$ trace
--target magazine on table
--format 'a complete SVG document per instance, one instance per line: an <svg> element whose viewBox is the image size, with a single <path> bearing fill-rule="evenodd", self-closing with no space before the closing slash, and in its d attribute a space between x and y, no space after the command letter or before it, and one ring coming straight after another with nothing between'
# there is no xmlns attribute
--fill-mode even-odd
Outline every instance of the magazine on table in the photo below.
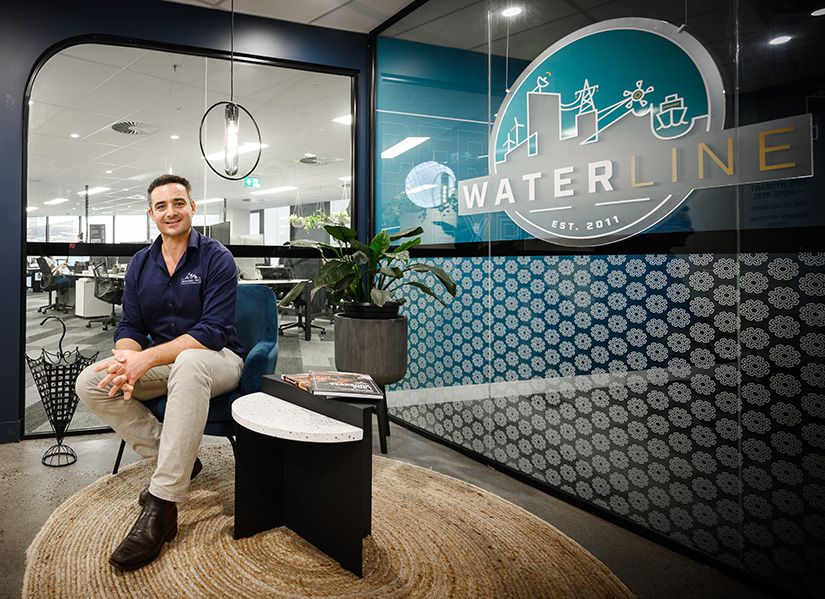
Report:
<svg viewBox="0 0 825 599"><path fill-rule="evenodd" d="M282 374L281 377L283 381L287 383L302 389L302 390L312 393L311 388L310 373L300 373L298 374Z"/></svg>
<svg viewBox="0 0 825 599"><path fill-rule="evenodd" d="M283 381L318 396L367 398L374 399L379 399L383 398L383 393L369 374L329 371L311 371L306 373L290 374L282 374Z"/></svg>

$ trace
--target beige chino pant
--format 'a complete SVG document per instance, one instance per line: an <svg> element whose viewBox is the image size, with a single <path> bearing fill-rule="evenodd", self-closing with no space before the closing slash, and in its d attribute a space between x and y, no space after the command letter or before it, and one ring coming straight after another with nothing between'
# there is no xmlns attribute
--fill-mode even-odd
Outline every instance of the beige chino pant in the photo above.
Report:
<svg viewBox="0 0 825 599"><path fill-rule="evenodd" d="M220 351L204 349L188 349L180 353L174 363L150 369L137 383L131 400L124 401L122 391L109 398L109 388L101 389L96 386L107 375L106 371L94 372L95 364L88 367L79 375L76 385L77 395L91 411L112 428L142 457L158 461L149 486L150 492L155 496L168 501L179 502L185 499L189 486L192 467L197 455L207 418L210 398L230 391L236 387L240 379L243 363L240 357L227 348ZM167 394L167 404L162 425L141 402Z"/></svg>

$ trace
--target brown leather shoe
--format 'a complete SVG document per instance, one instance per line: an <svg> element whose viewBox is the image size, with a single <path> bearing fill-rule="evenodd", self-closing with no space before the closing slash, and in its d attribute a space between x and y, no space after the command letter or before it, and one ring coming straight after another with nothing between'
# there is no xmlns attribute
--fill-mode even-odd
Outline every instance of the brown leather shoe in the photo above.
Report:
<svg viewBox="0 0 825 599"><path fill-rule="evenodd" d="M190 480L193 480L201 471L203 466L200 460L196 457L190 477ZM139 496L138 502L142 507L145 503L146 499L149 494L149 490L148 486L143 489Z"/></svg>
<svg viewBox="0 0 825 599"><path fill-rule="evenodd" d="M126 537L115 550L110 558L110 564L122 570L134 570L150 563L159 555L164 544L174 539L178 531L177 520L177 507L175 502L166 501L149 494L141 513Z"/></svg>

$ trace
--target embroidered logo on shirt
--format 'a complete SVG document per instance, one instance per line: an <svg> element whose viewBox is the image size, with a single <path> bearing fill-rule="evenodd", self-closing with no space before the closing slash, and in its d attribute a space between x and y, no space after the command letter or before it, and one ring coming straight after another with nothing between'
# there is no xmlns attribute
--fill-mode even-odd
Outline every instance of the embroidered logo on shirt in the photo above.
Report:
<svg viewBox="0 0 825 599"><path fill-rule="evenodd" d="M180 282L181 285L186 285L201 284L201 278L195 273L190 272L182 278Z"/></svg>

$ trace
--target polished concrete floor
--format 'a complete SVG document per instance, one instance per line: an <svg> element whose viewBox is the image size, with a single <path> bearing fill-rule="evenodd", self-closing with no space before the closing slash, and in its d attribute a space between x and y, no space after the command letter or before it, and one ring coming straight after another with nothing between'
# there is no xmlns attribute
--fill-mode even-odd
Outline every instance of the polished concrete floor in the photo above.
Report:
<svg viewBox="0 0 825 599"><path fill-rule="evenodd" d="M430 441L397 425L393 425L389 446L389 457L426 467L469 482L488 490L532 512L574 539L610 568L638 597L691 598L757 598L770 596L707 565L703 565L502 474L444 446ZM78 454L77 464L62 468L47 468L40 463L41 454L54 442L51 438L0 445L0 580L0 597L18 598L21 593L26 549L52 511L74 493L110 471L119 441L114 433L69 437L65 440ZM127 449L123 463L136 461L137 455ZM228 442L217 438L204 438L204 443ZM374 441L374 451L378 452L377 437Z"/></svg>

